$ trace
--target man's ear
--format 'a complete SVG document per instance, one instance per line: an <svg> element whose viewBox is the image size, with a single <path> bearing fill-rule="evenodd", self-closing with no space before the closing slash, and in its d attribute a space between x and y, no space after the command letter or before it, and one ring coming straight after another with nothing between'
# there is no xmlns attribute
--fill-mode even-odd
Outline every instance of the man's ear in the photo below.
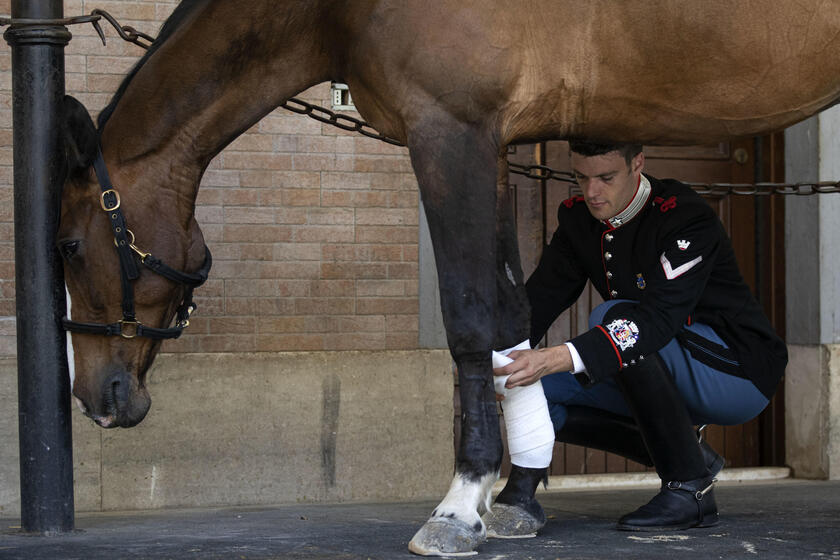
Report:
<svg viewBox="0 0 840 560"><path fill-rule="evenodd" d="M644 170L645 157L643 152L639 152L631 161L631 172L636 173L640 173Z"/></svg>
<svg viewBox="0 0 840 560"><path fill-rule="evenodd" d="M96 128L86 108L76 99L68 95L62 101L62 126L61 131L67 167L68 177L78 174L91 166L96 156L98 147L98 137Z"/></svg>

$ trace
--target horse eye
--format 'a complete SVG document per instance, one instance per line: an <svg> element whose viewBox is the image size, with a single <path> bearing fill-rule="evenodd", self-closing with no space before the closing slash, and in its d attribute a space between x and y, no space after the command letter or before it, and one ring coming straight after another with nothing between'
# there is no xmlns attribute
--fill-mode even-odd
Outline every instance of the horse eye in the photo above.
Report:
<svg viewBox="0 0 840 560"><path fill-rule="evenodd" d="M78 250L80 245L80 241L75 240L73 241L68 241L64 242L59 245L59 250L63 258L68 261L76 254Z"/></svg>

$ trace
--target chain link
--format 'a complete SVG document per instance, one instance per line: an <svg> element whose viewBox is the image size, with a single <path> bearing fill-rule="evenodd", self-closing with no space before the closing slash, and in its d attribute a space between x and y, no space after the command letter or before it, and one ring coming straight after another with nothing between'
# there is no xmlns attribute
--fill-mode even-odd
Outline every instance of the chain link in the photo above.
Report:
<svg viewBox="0 0 840 560"><path fill-rule="evenodd" d="M722 197L731 195L748 196L788 195L803 196L840 192L840 181L811 183L771 183L741 184L719 183L686 183L701 195ZM146 49L154 42L154 38L129 26L123 26L105 10L95 8L90 15L59 19L38 19L0 18L0 26L11 25L68 25L84 23L92 23L104 45L105 37L99 22L102 17L113 26L122 39ZM305 115L323 123L397 146L405 146L402 142L382 134L366 122L348 115L340 114L320 106L311 104L296 98L290 98L282 107L295 113ZM572 174L542 165L525 165L508 162L509 172L535 180L552 180L576 184Z"/></svg>
<svg viewBox="0 0 840 560"><path fill-rule="evenodd" d="M138 31L134 28L128 25L124 26L120 25L118 21L106 11L101 9L94 9L91 13L91 17L97 18L90 23L92 23L104 45L106 44L104 32L99 24L99 19L103 18L111 24L123 40L138 45L144 49L148 50L155 39L151 36Z"/></svg>

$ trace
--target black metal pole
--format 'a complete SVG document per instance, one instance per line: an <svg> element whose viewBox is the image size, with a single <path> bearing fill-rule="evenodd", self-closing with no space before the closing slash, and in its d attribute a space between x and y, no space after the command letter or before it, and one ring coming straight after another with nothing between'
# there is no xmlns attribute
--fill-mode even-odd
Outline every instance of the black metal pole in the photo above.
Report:
<svg viewBox="0 0 840 560"><path fill-rule="evenodd" d="M12 48L14 153L14 193L17 339L21 505L21 527L26 532L46 534L70 531L74 528L73 470L69 380L64 333L58 319L64 313L65 299L62 267L55 248L55 237L59 220L63 154L60 143L60 109L64 91L64 48L72 36L64 26L13 24L3 36ZM54 19L63 17L62 0L12 0L12 19Z"/></svg>

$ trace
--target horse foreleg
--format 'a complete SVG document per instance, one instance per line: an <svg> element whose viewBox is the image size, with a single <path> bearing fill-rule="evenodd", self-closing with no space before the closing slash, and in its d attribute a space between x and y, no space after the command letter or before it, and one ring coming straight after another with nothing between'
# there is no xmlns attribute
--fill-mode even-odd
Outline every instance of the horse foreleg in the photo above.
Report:
<svg viewBox="0 0 840 560"><path fill-rule="evenodd" d="M520 442L509 445L513 464L508 483L491 508L483 517L488 537L517 538L534 536L546 523L544 511L535 498L535 491L538 484L546 479L554 439L546 409L542 415L528 409L529 421L524 423L522 418L517 419L517 432L525 432L532 444L525 446L529 455L525 459L519 455ZM512 194L509 188L507 159L500 156L498 164L497 195L497 262L496 271L498 303L496 325L497 331L495 349L510 348L528 338L530 327L530 312L520 260ZM502 405L508 418L514 405L528 407L540 398L544 400L539 383L536 388L528 389L532 393L538 390L539 394L510 393ZM519 404L516 399L525 396L528 404ZM511 430L507 435L510 443ZM527 463L527 467L517 465Z"/></svg>
<svg viewBox="0 0 840 560"><path fill-rule="evenodd" d="M490 491L498 476L502 453L498 416L491 367L491 351L496 333L494 325L496 314L495 165L499 152L489 135L474 127L457 122L446 115L422 123L409 133L409 144L413 166L420 186L436 258L444 323L450 348L459 372L461 412L461 438L457 456L455 476L448 493L409 544L410 551L424 555L443 555L470 554L487 536L480 515L489 507Z"/></svg>

